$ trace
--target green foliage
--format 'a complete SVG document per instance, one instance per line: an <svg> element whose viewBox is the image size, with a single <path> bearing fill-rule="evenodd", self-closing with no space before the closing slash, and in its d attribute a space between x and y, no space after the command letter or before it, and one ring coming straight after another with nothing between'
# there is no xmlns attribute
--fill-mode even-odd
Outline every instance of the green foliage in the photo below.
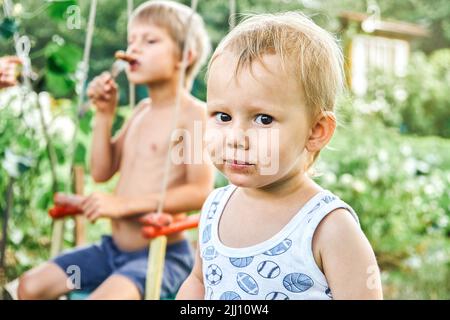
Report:
<svg viewBox="0 0 450 320"><path fill-rule="evenodd" d="M433 235L445 238L450 234L450 156L447 151L450 147L449 142L443 139L405 137L372 120L366 121L360 119L340 129L328 149L323 153L317 167L323 174L317 179L321 184L335 192L355 208L359 214L363 228L379 256L380 262L384 267L398 266L407 258L424 249L428 238Z"/></svg>
<svg viewBox="0 0 450 320"><path fill-rule="evenodd" d="M450 137L450 98L448 91L450 80L450 49L443 49L433 52L429 58L420 53L415 54L411 66L411 70L405 79L408 96L401 107L401 111L406 128L410 132L425 135L431 135L435 134L445 137Z"/></svg>
<svg viewBox="0 0 450 320"><path fill-rule="evenodd" d="M15 19L7 17L6 17L1 21L0 26L0 36L4 38L4 39L8 39L12 37L17 30L18 27Z"/></svg>
<svg viewBox="0 0 450 320"><path fill-rule="evenodd" d="M76 0L46 0L50 4L47 8L47 12L50 17L56 20L63 20L66 16L66 14L67 10L70 6L78 4Z"/></svg>
<svg viewBox="0 0 450 320"><path fill-rule="evenodd" d="M47 64L44 70L44 76L47 90L52 93L56 97L64 97L73 91L75 84L74 74L81 59L82 54L80 48L74 45L66 44L59 45L54 42L50 42L45 48L45 56L47 60Z"/></svg>
<svg viewBox="0 0 450 320"><path fill-rule="evenodd" d="M50 222L43 213L42 206L47 205L46 200L50 197L41 197L43 191L51 194L51 182L45 146L39 124L36 120L38 115L32 98L24 100L20 94L9 94L0 105L0 163L4 163L0 170L0 192L3 200L8 182L13 172L7 170L8 156L7 150L12 150L15 155L31 157L36 161L25 171L19 169L19 175L15 178L12 213L9 228L7 265L15 265L15 268L7 269L7 276L16 276L18 272L22 272L34 262L29 255L47 257L45 249L50 231L48 227ZM0 209L5 210L5 201L0 201ZM11 252L18 252L17 256Z"/></svg>
<svg viewBox="0 0 450 320"><path fill-rule="evenodd" d="M423 135L438 135L444 137L450 137L450 97L448 93L448 85L450 81L450 49L442 49L436 51L428 57L419 51L413 54L407 73L405 77L398 77L375 70L369 77L371 82L368 92L355 106L359 112L380 120L389 126L398 127L402 132Z"/></svg>

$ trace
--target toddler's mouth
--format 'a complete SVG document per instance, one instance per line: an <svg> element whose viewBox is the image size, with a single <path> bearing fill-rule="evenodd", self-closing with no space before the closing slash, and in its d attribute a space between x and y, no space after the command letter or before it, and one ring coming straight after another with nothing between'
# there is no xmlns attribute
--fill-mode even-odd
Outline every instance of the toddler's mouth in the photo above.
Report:
<svg viewBox="0 0 450 320"><path fill-rule="evenodd" d="M238 160L233 159L231 160L229 159L224 161L226 164L236 166L253 166L254 164L249 162Z"/></svg>

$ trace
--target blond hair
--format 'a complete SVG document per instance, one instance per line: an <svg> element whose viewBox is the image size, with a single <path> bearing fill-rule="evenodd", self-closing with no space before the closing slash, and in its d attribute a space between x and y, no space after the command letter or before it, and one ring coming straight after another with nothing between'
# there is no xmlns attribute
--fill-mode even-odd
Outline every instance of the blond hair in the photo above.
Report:
<svg viewBox="0 0 450 320"><path fill-rule="evenodd" d="M238 61L236 68L236 74L245 66L250 67L255 60L261 62L264 54L275 54L280 56L283 68L292 71L305 96L306 104L314 116L320 111L333 111L337 95L343 86L343 61L342 52L335 38L328 32L318 26L309 17L297 12L288 12L275 14L261 14L247 17L223 39L216 49L210 62L209 68L215 59L221 52L226 50L236 54Z"/></svg>
<svg viewBox="0 0 450 320"><path fill-rule="evenodd" d="M317 116L326 112L334 112L337 96L343 88L343 53L334 36L314 23L310 18L299 12L287 12L275 14L263 14L248 16L222 40L216 49L209 63L208 71L216 58L222 51L228 51L236 55L238 60L235 71L236 76L243 67L251 67L255 61L262 63L263 56L267 54L274 54L279 55L284 71L288 70L294 76L305 99L306 106L312 120ZM316 151L306 166L310 168L317 158L320 152Z"/></svg>
<svg viewBox="0 0 450 320"><path fill-rule="evenodd" d="M135 9L130 19L129 27L135 23L149 23L154 24L167 30L176 44L180 54L180 57L187 39L191 40L189 44L195 55L194 61L186 68L185 88L190 89L195 79L201 68L205 63L211 51L211 44L202 18L197 13L193 12L191 8L179 3L171 1L148 1L143 3Z"/></svg>

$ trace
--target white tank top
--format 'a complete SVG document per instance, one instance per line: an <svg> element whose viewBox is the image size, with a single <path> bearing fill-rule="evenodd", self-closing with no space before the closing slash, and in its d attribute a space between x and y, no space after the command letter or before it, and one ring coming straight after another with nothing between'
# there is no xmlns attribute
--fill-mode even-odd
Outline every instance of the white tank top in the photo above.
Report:
<svg viewBox="0 0 450 320"><path fill-rule="evenodd" d="M359 224L358 217L352 208L328 190L321 191L306 203L282 230L269 239L253 246L244 248L230 248L221 243L218 234L218 227L221 215L228 200L237 187L232 184L215 190L210 194L203 207L199 227L199 248L202 261L203 279L205 290L205 300L250 300L264 299L269 300L312 299L316 300L333 299L325 276L315 262L312 250L312 240L314 232L322 219L329 213L338 208L343 208L348 210Z"/></svg>

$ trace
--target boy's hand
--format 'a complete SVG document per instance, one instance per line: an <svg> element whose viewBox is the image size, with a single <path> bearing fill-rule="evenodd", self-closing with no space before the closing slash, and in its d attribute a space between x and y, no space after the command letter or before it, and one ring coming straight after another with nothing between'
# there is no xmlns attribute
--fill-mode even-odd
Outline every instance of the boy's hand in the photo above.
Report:
<svg viewBox="0 0 450 320"><path fill-rule="evenodd" d="M107 194L98 193L94 193L84 199L81 205L85 216L89 221L94 222L101 217L114 218L118 218L125 213L126 209L126 205L125 200L119 197Z"/></svg>
<svg viewBox="0 0 450 320"><path fill-rule="evenodd" d="M17 66L21 64L21 59L15 56L6 56L0 58L0 89L16 85L17 83Z"/></svg>
<svg viewBox="0 0 450 320"><path fill-rule="evenodd" d="M109 72L104 72L99 76L95 77L90 83L87 90L87 94L88 96L96 107L97 111L103 114L113 116L118 102L118 89L117 84L114 80Z"/></svg>
<svg viewBox="0 0 450 320"><path fill-rule="evenodd" d="M143 224L143 225L157 227L162 227L170 225L174 220L172 215L168 213L163 213L159 214L153 213L147 213L139 219L139 222Z"/></svg>

